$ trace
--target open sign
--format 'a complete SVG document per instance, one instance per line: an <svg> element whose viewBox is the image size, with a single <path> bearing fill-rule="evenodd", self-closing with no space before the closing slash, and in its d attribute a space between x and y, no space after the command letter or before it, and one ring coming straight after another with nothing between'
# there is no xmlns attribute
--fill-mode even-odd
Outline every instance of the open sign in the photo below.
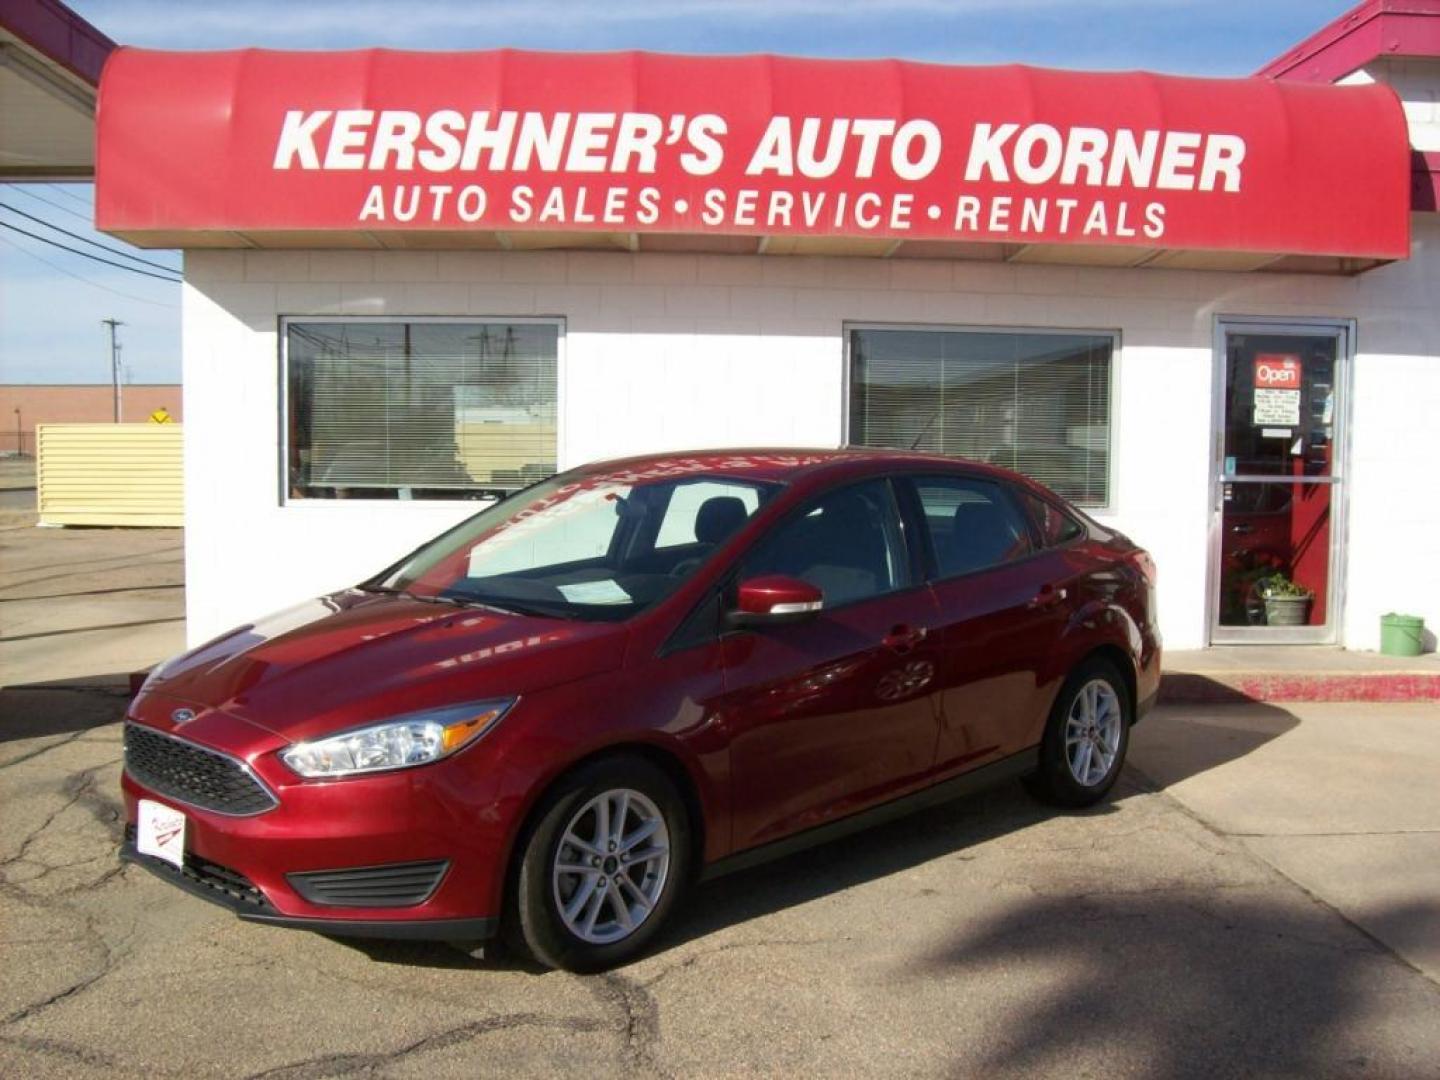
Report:
<svg viewBox="0 0 1440 1080"><path fill-rule="evenodd" d="M1254 361L1254 386L1259 387L1281 389L1301 389L1301 361L1298 355L1290 354L1258 354Z"/></svg>

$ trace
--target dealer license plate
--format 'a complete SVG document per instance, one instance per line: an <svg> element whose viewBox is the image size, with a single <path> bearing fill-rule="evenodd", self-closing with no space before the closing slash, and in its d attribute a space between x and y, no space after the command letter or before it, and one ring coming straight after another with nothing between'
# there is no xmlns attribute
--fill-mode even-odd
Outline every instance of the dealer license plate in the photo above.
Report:
<svg viewBox="0 0 1440 1080"><path fill-rule="evenodd" d="M139 852L166 860L179 868L183 868L186 821L184 814L165 805L149 800L141 799L138 803L137 830L137 848Z"/></svg>

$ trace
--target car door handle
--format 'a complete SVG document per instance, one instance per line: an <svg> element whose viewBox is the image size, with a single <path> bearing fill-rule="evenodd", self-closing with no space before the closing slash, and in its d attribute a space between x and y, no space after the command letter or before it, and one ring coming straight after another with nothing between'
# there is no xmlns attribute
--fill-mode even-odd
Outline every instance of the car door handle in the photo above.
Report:
<svg viewBox="0 0 1440 1080"><path fill-rule="evenodd" d="M1065 600L1068 594L1068 589L1047 584L1042 586L1038 593L1027 605L1032 609L1046 609L1054 606Z"/></svg>
<svg viewBox="0 0 1440 1080"><path fill-rule="evenodd" d="M1230 531L1235 534L1245 535L1253 532L1253 526L1246 523L1238 523L1230 526Z"/></svg>
<svg viewBox="0 0 1440 1080"><path fill-rule="evenodd" d="M903 654L910 652L924 641L927 632L924 627L913 627L903 624L895 626L883 639L884 645L896 653Z"/></svg>

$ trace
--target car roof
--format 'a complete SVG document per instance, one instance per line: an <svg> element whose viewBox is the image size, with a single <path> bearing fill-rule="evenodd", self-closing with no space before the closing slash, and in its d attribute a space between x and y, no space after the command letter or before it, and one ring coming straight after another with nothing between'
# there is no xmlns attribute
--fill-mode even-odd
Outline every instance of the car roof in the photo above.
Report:
<svg viewBox="0 0 1440 1080"><path fill-rule="evenodd" d="M912 470L934 468L950 471L960 470L1016 480L1019 474L977 461L932 453L859 447L825 448L781 447L751 447L658 453L590 463L577 471L589 475L614 475L639 479L688 473L722 475L774 482L790 482L802 476L818 480L834 475L882 473L894 469Z"/></svg>

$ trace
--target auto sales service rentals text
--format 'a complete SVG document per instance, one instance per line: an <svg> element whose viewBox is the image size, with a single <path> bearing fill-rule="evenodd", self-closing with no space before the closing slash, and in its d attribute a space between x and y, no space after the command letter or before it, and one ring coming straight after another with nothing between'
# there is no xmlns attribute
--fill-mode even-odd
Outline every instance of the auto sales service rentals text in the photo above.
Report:
<svg viewBox="0 0 1440 1080"><path fill-rule="evenodd" d="M279 606L355 582L476 508L475 495L512 490L554 469L634 452L701 447L902 445L976 456L1034 474L1151 550L1160 568L1162 629L1172 649L1228 640L1325 641L1375 648L1380 614L1400 607L1440 623L1440 577L1432 563L1440 512L1420 450L1440 397L1440 223L1436 216L1440 5L1368 2L1248 80L1201 80L1027 69L640 54L116 52L102 78L97 175L97 224L140 245L185 247L184 366L189 636L194 643ZM1308 627L1267 626L1245 591L1277 569L1316 593Z"/></svg>

